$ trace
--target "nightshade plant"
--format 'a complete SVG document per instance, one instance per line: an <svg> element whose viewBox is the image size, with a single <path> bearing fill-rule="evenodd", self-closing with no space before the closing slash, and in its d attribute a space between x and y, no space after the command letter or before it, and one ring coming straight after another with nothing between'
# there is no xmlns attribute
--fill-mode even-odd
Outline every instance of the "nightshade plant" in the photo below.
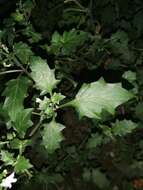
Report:
<svg viewBox="0 0 143 190"><path fill-rule="evenodd" d="M64 137L63 132L66 128L64 121L60 122L59 115L60 111L68 107L72 107L76 110L79 119L86 118L96 123L97 127L103 132L93 134L87 139L86 148L92 149L113 140L117 137L122 137L130 133L139 126L138 124L128 119L124 118L119 121L116 117L116 110L124 104L133 101L137 98L138 89L136 81L136 74L131 71L124 72L123 77L126 80L134 87L130 90L123 87L121 82L109 83L102 77L95 81L77 86L72 76L69 75L69 71L62 68L61 62L77 60L77 56L73 56L76 52L78 48L83 46L87 39L100 41L101 39L96 39L87 32L77 29L72 29L61 34L56 31L52 36L49 44L37 44L43 38L40 33L36 32L29 19L32 11L35 5L34 1L27 0L27 1L20 1L17 5L16 12L11 14L10 18L5 20L4 29L0 31L0 76L1 85L0 89L1 93L0 112L1 131L0 142L1 169L0 178L0 190L5 190L12 187L12 183L17 182L20 177L27 175L29 178L37 174L37 170L32 161L28 156L27 149L30 147L34 148L33 141L37 138L42 150L42 147L49 158L55 153L59 151L66 138ZM103 180L101 183L96 182L98 187L102 189L109 183L101 171L97 169L90 174L85 168L83 176L87 181L92 175ZM114 45L118 51L120 46L127 47L128 40L120 44L116 40L111 38L102 40L103 47L98 49L99 52L107 51L108 46L114 49ZM63 93L59 87L63 79L71 82L74 87L75 94L70 97ZM36 46L49 55L55 54L55 67L44 57L37 54L34 48ZM111 123L104 123L108 117L113 119ZM118 32L115 36L120 36L124 36L124 32ZM21 41L22 36L26 37L26 42ZM82 5L82 11L88 14ZM9 73L12 77L6 77ZM85 15L86 20L89 15ZM120 50L119 54L123 53Z"/></svg>
<svg viewBox="0 0 143 190"><path fill-rule="evenodd" d="M63 139L62 131L66 126L57 122L56 119L57 113L55 111L63 107L70 106L74 106L79 113L80 118L84 116L100 120L102 117L101 115L103 110L104 110L114 115L116 108L120 105L126 102L134 97L132 93L126 90L122 87L120 83L110 84L112 83L106 83L103 78L102 78L95 82L87 84L83 84L79 91L73 100L69 101L65 103L60 102L67 97L58 92L53 91L61 81L56 79L55 75L55 71L50 69L46 61L39 57L34 56L30 58L29 63L28 63L31 70L28 75L22 76L22 74L15 79L12 79L7 82L6 87L2 95L6 97L5 98L2 108L5 115L5 121L7 125L7 129L12 130L12 134L11 138L7 141L1 141L1 158L4 163L3 165L7 166L11 165L13 167L13 171L19 174L25 172L29 172L30 168L32 168L30 161L23 156L23 153L30 140L29 137L25 139L25 135L27 134L27 130L32 127L33 123L31 119L32 111L39 116L39 123L30 130L29 136L33 136L36 131L35 128L41 128L42 143L47 150L47 154L53 153L56 149L60 147L60 143ZM35 107L25 108L23 104L24 100L28 95L28 88L32 87L39 90L39 95L33 99ZM15 148L19 149L19 155L15 158L13 154L4 149L6 143L8 149ZM49 122L45 121L50 118ZM35 111L36 110L39 112L35 113ZM4 177L4 171L2 177Z"/></svg>

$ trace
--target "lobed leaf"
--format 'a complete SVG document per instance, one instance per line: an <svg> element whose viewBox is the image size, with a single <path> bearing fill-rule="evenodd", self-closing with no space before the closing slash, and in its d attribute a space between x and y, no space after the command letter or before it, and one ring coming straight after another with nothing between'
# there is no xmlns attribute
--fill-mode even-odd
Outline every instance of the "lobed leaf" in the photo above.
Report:
<svg viewBox="0 0 143 190"><path fill-rule="evenodd" d="M43 137L43 142L42 142L45 147L50 154L54 152L54 151L60 147L60 142L64 139L62 134L62 130L66 127L65 126L59 123L57 123L54 121L51 122L47 124L44 124L44 129L42 133Z"/></svg>
<svg viewBox="0 0 143 190"><path fill-rule="evenodd" d="M131 121L132 120L126 120L126 119L121 121L117 120L113 125L112 123L112 130L113 134L118 136L122 136L126 135L130 133L139 126L138 125L138 124Z"/></svg>
<svg viewBox="0 0 143 190"><path fill-rule="evenodd" d="M101 115L103 110L104 110L112 114L114 114L115 110L116 107L126 102L134 97L132 93L122 88L120 83L110 84L112 83L106 83L102 77L101 79L95 82L88 84L83 84L83 85L77 94L74 100L68 103L71 105L75 107L79 113L81 117L84 116L91 118L101 119Z"/></svg>
<svg viewBox="0 0 143 190"><path fill-rule="evenodd" d="M23 108L23 101L24 99L27 95L27 90L30 84L30 81L25 77L19 77L19 78L11 80L7 83L7 86L3 93L3 96L6 96L5 102L4 103L3 108L8 114L11 120L11 121L15 121L15 120L17 116L21 111Z"/></svg>
<svg viewBox="0 0 143 190"><path fill-rule="evenodd" d="M36 84L36 88L42 91L41 94L51 93L52 91L56 86L59 82L59 80L56 80L54 70L51 70L45 60L44 60L39 57L33 57L32 61L31 59L31 63L30 67L32 71L31 74L31 75Z"/></svg>

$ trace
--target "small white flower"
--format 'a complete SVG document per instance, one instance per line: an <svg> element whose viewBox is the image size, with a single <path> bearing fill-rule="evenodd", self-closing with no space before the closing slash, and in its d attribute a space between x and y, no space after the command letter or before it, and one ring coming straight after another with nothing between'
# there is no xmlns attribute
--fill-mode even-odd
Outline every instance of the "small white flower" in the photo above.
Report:
<svg viewBox="0 0 143 190"><path fill-rule="evenodd" d="M14 183L18 180L15 178L14 177L14 172L9 175L9 176L2 180L1 184L0 185L0 186L8 188L11 188L12 187L12 183Z"/></svg>

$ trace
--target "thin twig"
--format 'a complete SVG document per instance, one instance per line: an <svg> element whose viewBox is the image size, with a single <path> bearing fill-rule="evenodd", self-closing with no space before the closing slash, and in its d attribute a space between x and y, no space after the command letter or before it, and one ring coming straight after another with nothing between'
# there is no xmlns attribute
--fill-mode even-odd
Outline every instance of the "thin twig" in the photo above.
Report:
<svg viewBox="0 0 143 190"><path fill-rule="evenodd" d="M30 133L29 136L32 137L36 132L41 125L42 121L43 120L40 120Z"/></svg>
<svg viewBox="0 0 143 190"><path fill-rule="evenodd" d="M36 112L32 112L33 115L36 115L41 116L41 114Z"/></svg>
<svg viewBox="0 0 143 190"><path fill-rule="evenodd" d="M6 71L0 72L0 75L5 75L6 74L13 73L22 72L24 70L10 70Z"/></svg>

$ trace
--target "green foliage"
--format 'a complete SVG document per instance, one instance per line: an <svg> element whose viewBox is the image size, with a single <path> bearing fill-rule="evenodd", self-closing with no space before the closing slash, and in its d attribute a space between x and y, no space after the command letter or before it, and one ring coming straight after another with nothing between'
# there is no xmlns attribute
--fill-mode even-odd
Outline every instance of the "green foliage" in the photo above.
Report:
<svg viewBox="0 0 143 190"><path fill-rule="evenodd" d="M57 149L60 148L60 143L63 139L62 130L66 127L62 125L63 124L57 123L54 121L51 122L43 125L44 127L44 129L42 133L43 139L42 143L45 147L47 150L47 152L51 154L52 153Z"/></svg>
<svg viewBox="0 0 143 190"><path fill-rule="evenodd" d="M28 171L28 169L32 168L32 166L29 161L28 159L27 159L23 156L19 156L15 164L15 168L14 168L16 173L22 173L26 171Z"/></svg>
<svg viewBox="0 0 143 190"><path fill-rule="evenodd" d="M97 134L92 134L90 138L88 140L87 144L87 148L96 148L96 147L101 145L103 141L103 137L101 135Z"/></svg>
<svg viewBox="0 0 143 190"><path fill-rule="evenodd" d="M13 165L15 160L12 153L7 152L9 151L1 150L1 159L4 163L6 165Z"/></svg>
<svg viewBox="0 0 143 190"><path fill-rule="evenodd" d="M31 71L32 69L31 75L34 80L36 84L36 88L42 91L41 94L52 93L52 91L56 86L59 82L59 80L56 80L54 72L54 70L51 70L47 64L45 60L43 60L39 57L34 57L31 61L31 66L30 64Z"/></svg>
<svg viewBox="0 0 143 190"><path fill-rule="evenodd" d="M13 124L15 130L17 131L20 136L24 136L28 128L32 126L33 122L32 124L31 118L32 110L31 108L27 109L21 109L19 113L17 114Z"/></svg>
<svg viewBox="0 0 143 190"><path fill-rule="evenodd" d="M134 83L132 82L136 81L136 73L131 71L127 71L123 74L123 78L130 82L130 83Z"/></svg>
<svg viewBox="0 0 143 190"><path fill-rule="evenodd" d="M104 173L99 170L101 169L95 168L97 169L88 170L90 169L85 169L83 175L84 180L89 181L93 181L96 185L98 188L102 189L109 188L109 181Z"/></svg>
<svg viewBox="0 0 143 190"><path fill-rule="evenodd" d="M138 124L137 126L137 123L135 123L129 120L125 120L119 121L117 120L113 125L112 123L112 128L113 134L119 136L123 136L127 134L132 132L133 130L137 128Z"/></svg>
<svg viewBox="0 0 143 190"><path fill-rule="evenodd" d="M90 118L94 118L101 119L101 114L103 110L107 111L112 114L114 114L115 110L116 107L120 105L133 98L133 94L122 88L120 83L114 84L107 84L102 77L99 81L88 84L84 84L79 91L76 96L75 100L73 100L70 104L75 107L78 111L81 117L84 116L86 116Z"/></svg>
<svg viewBox="0 0 143 190"><path fill-rule="evenodd" d="M57 55L62 55L67 56L75 52L78 46L81 46L87 38L87 33L82 31L77 31L74 29L68 32L65 31L63 34L64 35L61 35L57 32L56 32L52 35L51 46L49 48L50 52L51 52Z"/></svg>
<svg viewBox="0 0 143 190"><path fill-rule="evenodd" d="M19 78L11 80L7 83L7 86L4 92L3 91L3 96L7 96L6 97L3 108L6 110L9 116L12 121L15 121L16 117L18 117L18 115L21 111L22 108L23 110L23 103L24 99L27 95L27 90L30 84L29 80L25 77L19 77Z"/></svg>
<svg viewBox="0 0 143 190"><path fill-rule="evenodd" d="M16 186L11 188L21 190L46 189L51 190L56 189L69 190L78 189L95 189L104 190L119 189L142 189L143 160L142 140L143 110L143 77L142 73L143 51L143 42L142 37L143 33L142 14L142 0L136 0L132 3L128 0L87 0L50 0L31 0L14 0L0 3L0 79L1 83L0 88L0 160L1 164L0 171L0 190L8 189L17 182Z"/></svg>
<svg viewBox="0 0 143 190"><path fill-rule="evenodd" d="M19 43L15 43L14 46L14 52L16 56L20 59L23 64L28 64L30 60L30 57L33 56L33 53L30 48L27 44L22 42L17 42Z"/></svg>

